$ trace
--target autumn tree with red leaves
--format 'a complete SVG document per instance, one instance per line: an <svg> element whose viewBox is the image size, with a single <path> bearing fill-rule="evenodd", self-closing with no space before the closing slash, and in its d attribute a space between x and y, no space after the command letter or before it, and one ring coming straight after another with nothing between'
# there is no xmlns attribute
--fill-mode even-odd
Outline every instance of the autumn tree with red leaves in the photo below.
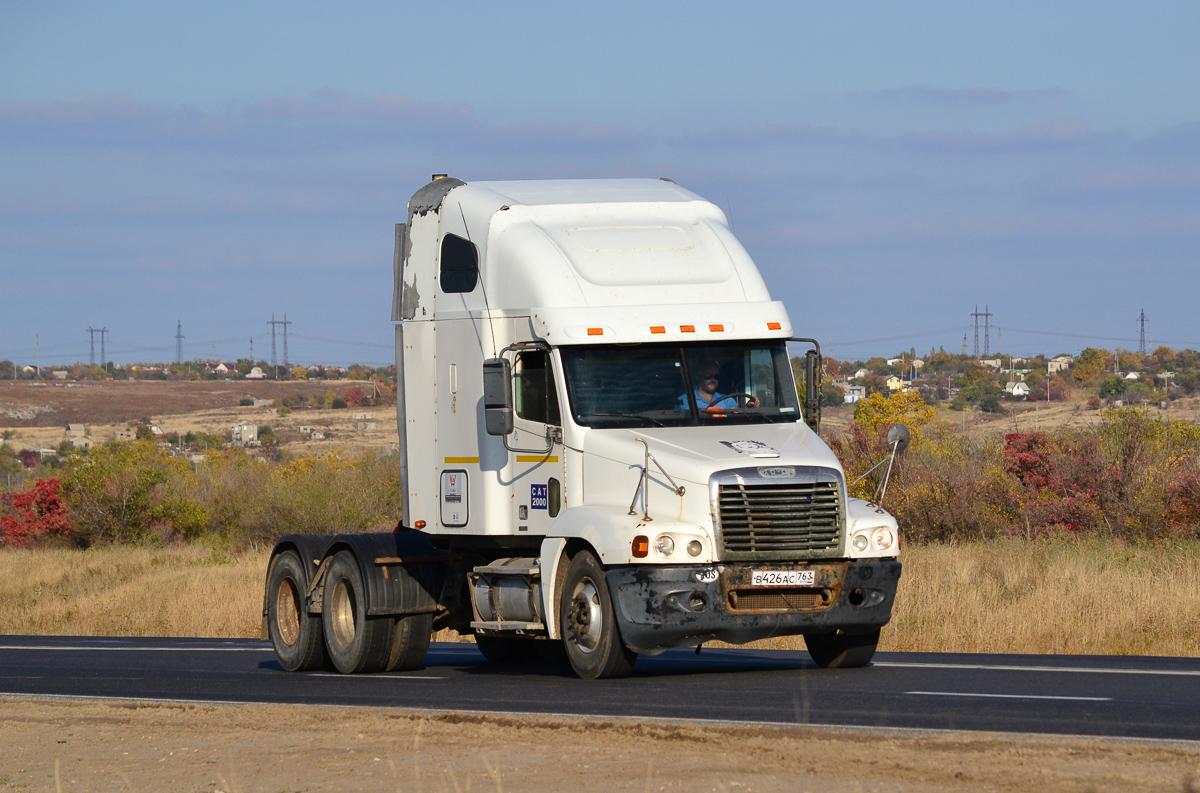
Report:
<svg viewBox="0 0 1200 793"><path fill-rule="evenodd" d="M24 545L42 539L67 537L71 535L73 525L61 502L61 481L57 478L36 479L32 488L22 493L6 494L2 497L5 504L11 507L15 515L0 515L0 545Z"/></svg>

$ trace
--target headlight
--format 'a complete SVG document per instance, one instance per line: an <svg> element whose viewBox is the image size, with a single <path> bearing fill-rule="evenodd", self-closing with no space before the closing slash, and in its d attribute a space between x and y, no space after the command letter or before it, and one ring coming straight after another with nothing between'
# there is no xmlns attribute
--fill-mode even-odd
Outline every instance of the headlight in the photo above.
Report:
<svg viewBox="0 0 1200 793"><path fill-rule="evenodd" d="M659 556L665 558L671 556L675 549L675 544L673 538L668 535L664 534L658 536L654 542L654 550Z"/></svg>
<svg viewBox="0 0 1200 793"><path fill-rule="evenodd" d="M703 549L703 546L701 542L697 540L691 540L686 547L689 555L695 557L700 555Z"/></svg>
<svg viewBox="0 0 1200 793"><path fill-rule="evenodd" d="M874 545L877 550L882 551L886 550L891 547L894 541L894 535L888 528L880 528L875 530L872 536L872 540Z"/></svg>
<svg viewBox="0 0 1200 793"><path fill-rule="evenodd" d="M853 538L852 545L855 550L861 552L867 549L869 541L865 534L856 534Z"/></svg>

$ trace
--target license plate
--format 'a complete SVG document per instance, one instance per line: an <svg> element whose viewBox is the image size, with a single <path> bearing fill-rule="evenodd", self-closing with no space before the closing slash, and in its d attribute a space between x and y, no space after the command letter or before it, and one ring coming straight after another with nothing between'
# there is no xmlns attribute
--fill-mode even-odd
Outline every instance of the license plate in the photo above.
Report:
<svg viewBox="0 0 1200 793"><path fill-rule="evenodd" d="M751 577L751 586L758 587L780 587L813 586L815 582L815 570L754 570Z"/></svg>

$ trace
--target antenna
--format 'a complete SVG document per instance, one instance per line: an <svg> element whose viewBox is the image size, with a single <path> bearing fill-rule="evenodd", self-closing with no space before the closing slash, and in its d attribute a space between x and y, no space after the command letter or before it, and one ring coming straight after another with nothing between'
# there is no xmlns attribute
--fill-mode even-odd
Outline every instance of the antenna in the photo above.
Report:
<svg viewBox="0 0 1200 793"><path fill-rule="evenodd" d="M479 273L481 291L484 299L486 312L487 312L489 329L493 345L493 358L499 358L498 354L492 317L489 303L486 292L486 283L483 277L482 270ZM464 229L467 235L468 241L473 244L463 209L460 201L458 206L464 225Z"/></svg>
<svg viewBox="0 0 1200 793"><path fill-rule="evenodd" d="M181 363L183 351L183 340L185 337L182 333L181 321L177 320L177 332L175 337L176 343L176 363Z"/></svg>
<svg viewBox="0 0 1200 793"><path fill-rule="evenodd" d="M1143 356L1147 354L1146 333L1146 323L1147 319L1144 312L1144 309L1142 309L1138 319L1140 331L1139 351Z"/></svg>

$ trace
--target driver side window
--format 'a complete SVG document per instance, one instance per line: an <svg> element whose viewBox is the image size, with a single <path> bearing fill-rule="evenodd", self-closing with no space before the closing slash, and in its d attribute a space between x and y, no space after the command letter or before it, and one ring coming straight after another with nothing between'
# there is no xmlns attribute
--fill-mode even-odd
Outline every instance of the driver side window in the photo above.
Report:
<svg viewBox="0 0 1200 793"><path fill-rule="evenodd" d="M516 416L522 419L557 426L561 425L558 401L548 352L542 350L521 352L516 359L514 369L514 399Z"/></svg>

